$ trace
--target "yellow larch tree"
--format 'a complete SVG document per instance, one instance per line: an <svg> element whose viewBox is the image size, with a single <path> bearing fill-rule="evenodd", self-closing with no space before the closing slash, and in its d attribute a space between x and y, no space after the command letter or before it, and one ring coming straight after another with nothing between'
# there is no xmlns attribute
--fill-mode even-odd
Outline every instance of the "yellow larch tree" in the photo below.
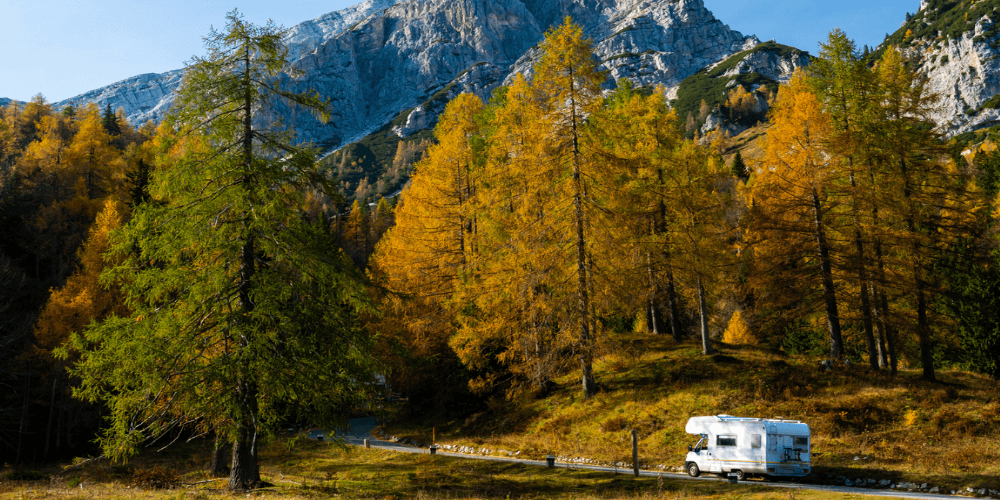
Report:
<svg viewBox="0 0 1000 500"><path fill-rule="evenodd" d="M837 293L835 288L834 265L837 250L831 247L841 238L830 238L841 224L837 221L836 183L838 173L835 167L840 161L827 147L834 128L829 116L822 112L819 100L809 87L804 75L799 71L781 89L771 115L772 125L767 134L763 156L757 167L757 176L751 192L752 211L754 219L749 233L757 267L755 289L766 299L782 302L789 297L777 297L783 290L796 295L796 301L806 297L805 308L811 308L808 297L813 295L809 289L818 290L824 306L830 347L829 355L832 360L842 359L844 352ZM794 292L791 279L801 288Z"/></svg>
<svg viewBox="0 0 1000 500"><path fill-rule="evenodd" d="M456 329L455 310L457 288L473 258L473 232L475 224L470 209L470 201L477 183L478 161L474 154L474 141L479 132L476 117L483 108L482 100L468 93L457 96L446 108L435 130L438 144L428 149L425 159L416 166L409 187L405 189L395 213L396 225L388 230L377 246L371 262L371 272L390 292L386 299L384 331L402 330L396 340L407 348L410 355L418 359L448 359L449 340ZM429 382L420 367L401 365L397 368L402 390L414 389L416 384ZM379 217L389 217L386 206L379 210Z"/></svg>

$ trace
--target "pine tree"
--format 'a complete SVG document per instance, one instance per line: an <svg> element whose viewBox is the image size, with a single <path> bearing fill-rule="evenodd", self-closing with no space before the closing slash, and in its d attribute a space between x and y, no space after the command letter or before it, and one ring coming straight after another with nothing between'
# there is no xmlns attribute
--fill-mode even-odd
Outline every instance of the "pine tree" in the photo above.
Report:
<svg viewBox="0 0 1000 500"><path fill-rule="evenodd" d="M121 135L122 131L116 114L112 111L110 103L107 103L102 116L102 126L107 134L112 137L117 137Z"/></svg>
<svg viewBox="0 0 1000 500"><path fill-rule="evenodd" d="M118 283L134 311L130 316L114 316L73 337L72 347L81 357L73 372L82 381L77 395L92 401L107 400L110 426L99 440L109 458L124 459L145 441L187 426L216 429L233 447L229 487L237 491L259 485L258 448L288 408L307 413L318 424L328 428L346 426L346 410L365 397L366 385L375 369L370 357L370 339L355 325L359 315L371 312L362 277L334 245L326 225L303 217L304 193L318 186L332 193L333 188L317 168L314 153L290 145L290 135L268 120L267 110L278 100L322 112L324 105L315 95L286 92L280 86L281 75L289 72L282 31L271 24L254 27L233 10L222 33L213 30L205 40L209 55L190 64L169 120L177 133L159 140L160 156L151 182L153 203L139 204L130 223L111 237L112 253L125 261L101 276L104 283Z"/></svg>
<svg viewBox="0 0 1000 500"><path fill-rule="evenodd" d="M743 159L740 151L737 151L732 159L731 170L734 177L745 183L749 180L749 171Z"/></svg>

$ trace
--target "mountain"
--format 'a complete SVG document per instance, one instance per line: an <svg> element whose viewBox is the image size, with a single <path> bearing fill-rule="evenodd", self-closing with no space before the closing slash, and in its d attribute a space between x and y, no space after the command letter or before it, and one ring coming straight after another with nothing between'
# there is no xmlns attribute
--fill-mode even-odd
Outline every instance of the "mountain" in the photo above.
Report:
<svg viewBox="0 0 1000 500"><path fill-rule="evenodd" d="M927 77L929 89L941 97L933 116L945 133L952 136L1000 124L1000 30L1000 0L962 0L958 1L934 0L923 0L917 13L907 16L907 21L880 46L880 51L889 45L898 45L919 71Z"/></svg>
<svg viewBox="0 0 1000 500"><path fill-rule="evenodd" d="M291 27L285 37L292 63L305 76L283 82L293 91L315 90L331 101L332 120L324 125L309 114L287 109L275 109L297 132L300 140L315 143L328 151L353 143L362 168L349 176L354 186L363 178L374 185L392 161L398 141L426 138L448 100L462 92L473 92L486 100L496 88L520 73L529 74L545 32L570 16L593 42L595 53L610 76L608 89L625 77L638 86L663 86L669 98L677 98L682 82L704 69L716 67L738 53L743 55L726 66L726 78L744 75L767 75L768 83L786 79L794 68L806 63L809 57L794 49L754 50L762 42L733 30L714 17L701 0L367 0L357 5ZM182 69L159 74L140 75L54 104L58 106L90 102L122 109L133 124L162 119L173 102L173 92L182 81ZM384 181L378 195L398 189L399 176L388 185ZM717 90L716 100L724 97L729 80Z"/></svg>
<svg viewBox="0 0 1000 500"><path fill-rule="evenodd" d="M401 111L414 109L451 83L455 92L474 91L484 97L517 72L529 72L537 45L548 28L570 15L595 43L595 51L614 80L627 77L639 85L663 84L674 94L682 79L733 54L756 46L760 42L730 29L712 16L701 0L369 0L290 28L286 40L294 66L306 72L302 79L286 82L296 89L312 88L331 99L334 120L324 126L303 113L290 120L302 139L330 147L358 140L397 117ZM59 102L55 106L90 102L122 108L133 123L162 119L172 102L172 91L180 84L182 69L165 73L141 75ZM415 116L410 126L431 125L434 119Z"/></svg>

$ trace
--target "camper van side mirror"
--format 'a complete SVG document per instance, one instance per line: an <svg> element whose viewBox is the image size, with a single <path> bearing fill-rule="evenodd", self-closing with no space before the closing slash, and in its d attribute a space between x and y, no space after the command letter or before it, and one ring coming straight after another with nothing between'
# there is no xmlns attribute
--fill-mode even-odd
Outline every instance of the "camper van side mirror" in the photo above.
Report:
<svg viewBox="0 0 1000 500"><path fill-rule="evenodd" d="M692 445L688 445L688 450L689 452L693 451L693 449Z"/></svg>

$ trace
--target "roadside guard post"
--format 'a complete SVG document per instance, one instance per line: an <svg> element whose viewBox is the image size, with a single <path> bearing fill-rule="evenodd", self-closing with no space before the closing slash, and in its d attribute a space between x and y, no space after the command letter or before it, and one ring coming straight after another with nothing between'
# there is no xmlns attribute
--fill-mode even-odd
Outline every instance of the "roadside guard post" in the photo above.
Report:
<svg viewBox="0 0 1000 500"><path fill-rule="evenodd" d="M546 459L547 467L550 468L554 468L555 464L555 456L553 455L547 455Z"/></svg>

